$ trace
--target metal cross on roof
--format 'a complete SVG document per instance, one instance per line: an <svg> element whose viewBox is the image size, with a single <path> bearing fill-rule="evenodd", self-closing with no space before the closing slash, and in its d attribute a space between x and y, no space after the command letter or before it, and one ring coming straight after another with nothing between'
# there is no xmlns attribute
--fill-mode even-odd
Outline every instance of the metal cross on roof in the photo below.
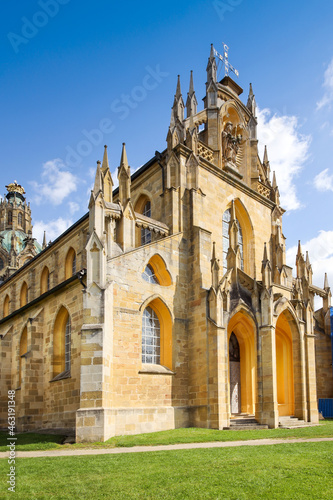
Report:
<svg viewBox="0 0 333 500"><path fill-rule="evenodd" d="M220 60L221 60L225 67L225 76L229 76L229 70L233 71L237 77L239 77L239 73L237 69L236 69L229 63L228 58L228 53L229 47L223 42L224 51L224 55L222 56L214 47L214 55Z"/></svg>

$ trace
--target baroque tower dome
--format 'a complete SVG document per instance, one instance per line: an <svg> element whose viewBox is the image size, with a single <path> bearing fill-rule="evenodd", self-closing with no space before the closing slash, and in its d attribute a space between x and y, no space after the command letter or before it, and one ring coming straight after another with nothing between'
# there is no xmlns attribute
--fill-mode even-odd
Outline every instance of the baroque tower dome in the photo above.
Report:
<svg viewBox="0 0 333 500"><path fill-rule="evenodd" d="M26 204L25 192L23 187L15 181L6 186L7 192L0 204L0 280L2 281L6 279L22 266L36 255L41 252L42 248L36 240L32 236L31 212L30 203Z"/></svg>

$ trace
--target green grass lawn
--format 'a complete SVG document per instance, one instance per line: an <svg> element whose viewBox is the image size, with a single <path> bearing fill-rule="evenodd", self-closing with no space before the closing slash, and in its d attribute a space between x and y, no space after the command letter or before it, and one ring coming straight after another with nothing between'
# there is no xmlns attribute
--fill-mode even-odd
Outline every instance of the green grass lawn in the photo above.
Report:
<svg viewBox="0 0 333 500"><path fill-rule="evenodd" d="M274 500L331 499L333 494L332 442L284 444L268 446L171 451L110 455L46 458L17 458L15 498L27 500L38 499L100 499L123 500L129 499L178 500L230 499L239 500L265 499ZM8 464L6 460L0 460L0 498L12 498L12 493L6 491L6 475L8 471Z"/></svg>
<svg viewBox="0 0 333 500"><path fill-rule="evenodd" d="M202 442L246 440L272 438L298 438L325 437L333 437L333 420L321 421L320 426L295 429L273 429L250 431L221 431L208 429L192 428L185 428L139 435L113 437L104 443L80 444L60 446L64 436L54 436L39 434L23 433L25 434L17 434L17 444L16 449L19 451L42 450L59 448L108 447L128 447L142 445L155 445ZM7 434L0 432L0 451L7 451Z"/></svg>

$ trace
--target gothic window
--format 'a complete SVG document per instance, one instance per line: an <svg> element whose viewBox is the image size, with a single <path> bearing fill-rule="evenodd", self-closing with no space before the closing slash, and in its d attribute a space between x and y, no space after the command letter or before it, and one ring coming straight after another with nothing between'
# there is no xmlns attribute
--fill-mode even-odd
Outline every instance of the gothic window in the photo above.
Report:
<svg viewBox="0 0 333 500"><path fill-rule="evenodd" d="M229 228L231 217L231 212L229 208L223 213L222 226L223 248L223 272L225 273L227 270L227 255L229 247ZM244 267L243 246L243 238L242 229L240 225L238 220L236 219L238 227L238 244L240 249L241 263L241 268L243 271Z"/></svg>
<svg viewBox="0 0 333 500"><path fill-rule="evenodd" d="M65 371L69 371L71 366L71 328L70 319L68 316L68 318L65 329Z"/></svg>
<svg viewBox="0 0 333 500"><path fill-rule="evenodd" d="M158 318L155 312L151 307L147 307L144 311L143 315L142 324L142 362L145 363L160 364L160 323Z"/></svg>
<svg viewBox="0 0 333 500"><path fill-rule="evenodd" d="M21 212L19 212L18 215L18 225L22 227L23 225L23 217Z"/></svg>
<svg viewBox="0 0 333 500"><path fill-rule="evenodd" d="M149 283L158 284L159 284L159 281L156 275L155 274L154 270L150 264L148 264L145 269L142 275L143 279Z"/></svg>
<svg viewBox="0 0 333 500"><path fill-rule="evenodd" d="M12 211L9 211L8 214L8 225L12 225L13 222L12 217Z"/></svg>
<svg viewBox="0 0 333 500"><path fill-rule="evenodd" d="M28 287L26 282L23 282L21 289L20 296L20 307L22 307L27 304L28 300Z"/></svg>
<svg viewBox="0 0 333 500"><path fill-rule="evenodd" d="M69 314L66 308L62 306L58 313L54 324L53 335L53 377L62 376L68 376L71 368L71 323Z"/></svg>
<svg viewBox="0 0 333 500"><path fill-rule="evenodd" d="M3 309L3 317L5 317L9 315L9 301L10 303L9 295L7 294L4 300Z"/></svg>
<svg viewBox="0 0 333 500"><path fill-rule="evenodd" d="M0 269L1 271L4 267L4 262L2 258L0 258Z"/></svg>
<svg viewBox="0 0 333 500"><path fill-rule="evenodd" d="M149 230L149 229L142 228L141 231L141 245L145 245L146 244L151 243L151 233ZM143 208L143 212L142 213L144 216L151 217L151 203L148 199L145 204Z"/></svg>
<svg viewBox="0 0 333 500"><path fill-rule="evenodd" d="M76 272L76 254L75 250L71 247L68 251L67 253L65 265L65 279L67 279L74 275Z"/></svg>
<svg viewBox="0 0 333 500"><path fill-rule="evenodd" d="M41 294L45 293L46 292L50 289L50 278L49 271L47 266L45 266L42 272L41 277L41 284L40 286L41 290Z"/></svg>

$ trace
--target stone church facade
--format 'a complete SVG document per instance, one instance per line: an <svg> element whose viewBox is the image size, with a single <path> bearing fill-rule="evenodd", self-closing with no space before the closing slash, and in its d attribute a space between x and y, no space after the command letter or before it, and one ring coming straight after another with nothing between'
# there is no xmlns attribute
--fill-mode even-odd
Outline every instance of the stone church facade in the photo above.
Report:
<svg viewBox="0 0 333 500"><path fill-rule="evenodd" d="M16 389L17 430L52 429L75 430L77 441L105 440L114 435L147 432L190 426L220 429L228 427L235 414L253 414L258 422L276 428L282 416L292 416L311 423L318 422L317 397L332 397L333 389L329 336L330 290L326 279L323 289L313 285L311 263L299 247L296 259L296 278L285 260L285 240L282 230L283 209L280 204L276 177L272 177L266 149L262 162L258 154L256 131L256 103L251 85L246 105L239 99L243 89L228 76L218 81L213 46L207 65L206 93L203 110L198 111L192 75L185 105L178 80L167 138L167 148L131 175L124 144L118 171L119 188L113 189L106 146L102 163L98 162L88 213L52 243L38 248L31 235L31 214L26 212L26 238L19 249L14 240L18 214L13 216L17 196L26 207L23 188L14 182L0 208L1 229L12 234L1 241L4 280L0 287L0 318L1 386L0 427L7 427L7 390ZM323 300L323 307L314 313L314 297L317 293ZM9 260L9 254L14 247L16 257Z"/></svg>

